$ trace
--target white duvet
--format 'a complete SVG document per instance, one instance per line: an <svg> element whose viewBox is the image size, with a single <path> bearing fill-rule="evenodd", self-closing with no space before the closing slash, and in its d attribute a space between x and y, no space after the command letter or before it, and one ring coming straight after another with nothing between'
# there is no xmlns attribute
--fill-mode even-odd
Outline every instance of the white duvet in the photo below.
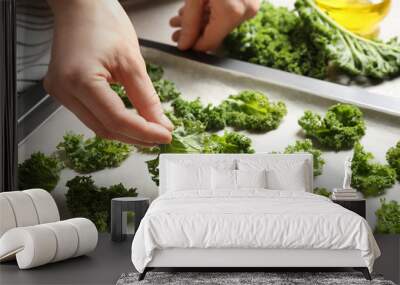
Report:
<svg viewBox="0 0 400 285"><path fill-rule="evenodd" d="M372 271L373 261L379 256L380 252L369 226L365 219L321 196L305 192L266 190L249 189L231 192L219 192L218 196L196 191L186 191L166 193L155 200L151 205L140 225L134 238L132 246L132 261L136 269L141 273L152 258L155 249L176 248L271 248L278 249L282 248L299 249L359 249L367 267Z"/></svg>

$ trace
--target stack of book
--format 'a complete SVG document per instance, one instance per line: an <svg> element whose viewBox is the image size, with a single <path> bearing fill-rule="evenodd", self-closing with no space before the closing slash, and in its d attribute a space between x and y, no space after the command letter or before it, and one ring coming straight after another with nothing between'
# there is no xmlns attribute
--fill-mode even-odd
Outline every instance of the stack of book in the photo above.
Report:
<svg viewBox="0 0 400 285"><path fill-rule="evenodd" d="M357 191L356 190L351 188L347 189L338 188L334 188L333 191L332 195L332 199L341 200L349 200L358 199Z"/></svg>

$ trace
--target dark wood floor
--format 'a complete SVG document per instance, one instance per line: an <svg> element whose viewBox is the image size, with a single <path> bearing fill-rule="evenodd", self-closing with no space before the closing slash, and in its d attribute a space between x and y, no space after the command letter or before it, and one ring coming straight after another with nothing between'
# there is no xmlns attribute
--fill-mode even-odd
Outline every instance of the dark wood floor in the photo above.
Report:
<svg viewBox="0 0 400 285"><path fill-rule="evenodd" d="M86 256L76 258L27 270L19 270L16 262L9 262L0 264L0 285L26 285L30 284L34 285L55 284L96 284L100 285L105 284L115 284L121 274L135 271L131 261L131 247L132 237L121 243L112 242L109 234L100 234L98 245L95 251ZM398 260L399 247L392 246L388 240L390 235L384 235L383 238L376 238L382 251L382 255L389 258L382 257L377 260L374 272L384 274L385 278L399 283ZM349 271L353 269L347 268L271 268L263 271ZM156 271L209 271L209 268L193 268L167 269L163 268ZM235 271L235 269L212 269L212 271ZM260 269L254 269L254 271L260 271ZM399 243L396 238L396 245Z"/></svg>
<svg viewBox="0 0 400 285"><path fill-rule="evenodd" d="M16 262L9 262L0 264L0 285L12 285L31 284L35 285L54 284L115 284L122 273L134 271L130 256L132 238L120 243L111 242L109 234L99 234L99 242L96 250L87 256L83 256L56 263L46 265L32 269L24 270L19 270Z"/></svg>

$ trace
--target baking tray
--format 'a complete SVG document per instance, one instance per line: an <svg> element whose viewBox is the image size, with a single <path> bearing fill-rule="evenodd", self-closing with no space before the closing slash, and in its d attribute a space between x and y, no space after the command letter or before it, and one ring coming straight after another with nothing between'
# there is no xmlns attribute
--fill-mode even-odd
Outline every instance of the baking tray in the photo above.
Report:
<svg viewBox="0 0 400 285"><path fill-rule="evenodd" d="M254 134L246 133L252 140L256 152L283 151L288 144L292 144L295 140L304 138L297 121L307 109L324 114L328 107L338 102L348 102L361 107L364 113L368 131L362 140L362 144L375 155L377 161L385 163L385 154L388 148L395 145L400 138L400 102L396 98L373 94L361 89L356 89L314 79L304 77L248 63L195 53L183 53L172 47L148 41L141 41L142 51L146 60L164 66L165 78L174 81L186 100L200 97L202 102L217 104L230 95L245 89L254 89L265 92L271 101L283 100L287 105L288 113L279 128L264 134ZM62 136L69 130L89 136L93 135L80 121L64 108L61 108L20 145L19 156L21 161L37 150L47 153L55 150L57 143L62 140ZM96 172L92 174L96 184L105 186L121 182L127 186L137 187L140 195L155 198L157 194L157 186L151 181L145 162L155 156L134 152L120 167ZM338 152L326 151L322 154L326 162L322 175L315 178L315 186L322 186L330 189L341 186L343 177L344 160L353 153L349 151ZM65 183L78 174L68 168L62 171L60 182L52 193L60 206L62 215L67 218L64 195L66 190ZM373 227L375 223L374 213L379 205L379 197L367 199L367 218ZM398 182L385 196L389 200L400 200L400 186ZM164 104L165 109L169 109L169 104Z"/></svg>

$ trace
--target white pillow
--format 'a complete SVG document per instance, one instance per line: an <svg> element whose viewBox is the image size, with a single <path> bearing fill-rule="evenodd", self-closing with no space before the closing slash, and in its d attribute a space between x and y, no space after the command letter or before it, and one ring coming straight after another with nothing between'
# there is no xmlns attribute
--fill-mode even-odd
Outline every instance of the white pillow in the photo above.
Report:
<svg viewBox="0 0 400 285"><path fill-rule="evenodd" d="M228 191L236 190L237 186L236 185L236 170L226 169L221 169L213 168L212 171L212 188L217 191L220 190L230 190Z"/></svg>
<svg viewBox="0 0 400 285"><path fill-rule="evenodd" d="M239 189L242 188L267 188L267 177L266 173L267 173L265 169L256 171L242 170L236 170L236 174L237 186Z"/></svg>
<svg viewBox="0 0 400 285"><path fill-rule="evenodd" d="M268 189L279 190L297 191L301 191L305 192L307 183L306 176L306 169L303 163L293 164L289 171L283 171L283 169L270 169L266 171L267 175L267 181Z"/></svg>
<svg viewBox="0 0 400 285"><path fill-rule="evenodd" d="M212 189L211 180L211 172L212 168L204 166L189 166L171 163L168 166L167 191L181 191L197 189L199 190L201 189L210 190Z"/></svg>
<svg viewBox="0 0 400 285"><path fill-rule="evenodd" d="M307 166L307 162L303 160L283 159L279 156L275 157L270 157L267 159L256 158L252 159L238 159L237 165L239 170L244 170L253 171L262 169L266 169L267 173L267 189L298 191L308 191L310 184L309 178L310 174Z"/></svg>

